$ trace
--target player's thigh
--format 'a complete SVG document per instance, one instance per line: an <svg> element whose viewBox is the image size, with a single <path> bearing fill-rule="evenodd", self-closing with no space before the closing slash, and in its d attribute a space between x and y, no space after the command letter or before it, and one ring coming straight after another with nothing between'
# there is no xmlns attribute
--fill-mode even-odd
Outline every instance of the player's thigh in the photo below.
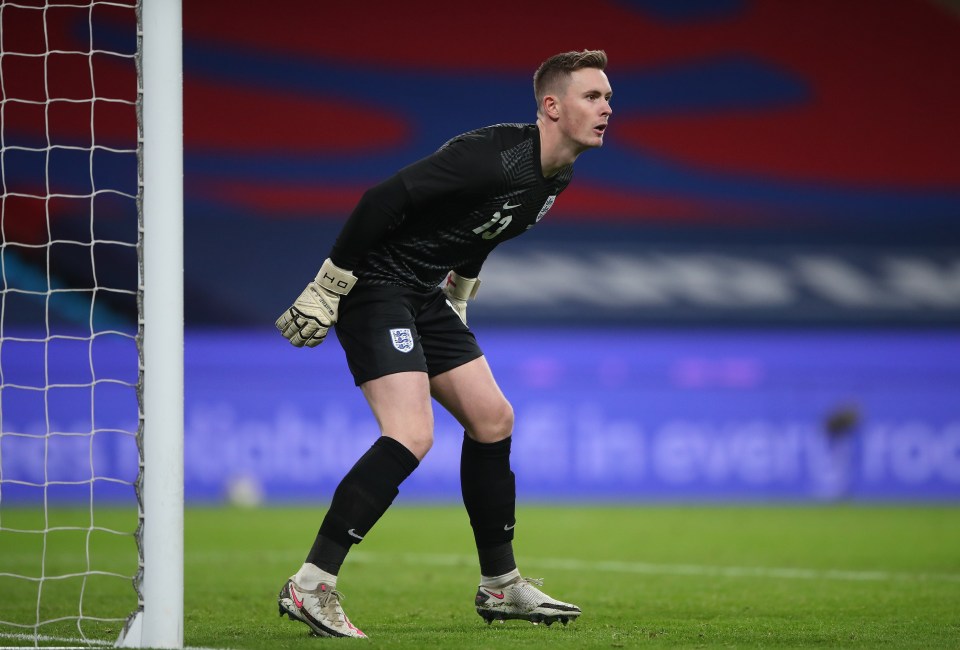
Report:
<svg viewBox="0 0 960 650"><path fill-rule="evenodd" d="M438 287L420 307L416 315L415 324L428 369L428 374L433 377L463 365L482 356L482 352L474 335L462 321L456 311L451 307L442 291Z"/></svg>
<svg viewBox="0 0 960 650"><path fill-rule="evenodd" d="M426 372L414 371L388 374L361 384L361 389L379 425L382 434L396 439L421 460L432 446L433 432L433 415L429 381Z"/></svg>
<svg viewBox="0 0 960 650"><path fill-rule="evenodd" d="M430 381L430 391L434 398L457 419L471 438L486 443L496 442L510 436L513 428L513 410L497 384L485 358L482 356L457 367L432 377Z"/></svg>
<svg viewBox="0 0 960 650"><path fill-rule="evenodd" d="M416 304L421 298L412 290L389 286L362 286L357 287L342 299L339 318L335 326L336 335L344 350L350 370L358 386L375 379L395 373L416 371L427 372L428 367L423 346L416 328Z"/></svg>

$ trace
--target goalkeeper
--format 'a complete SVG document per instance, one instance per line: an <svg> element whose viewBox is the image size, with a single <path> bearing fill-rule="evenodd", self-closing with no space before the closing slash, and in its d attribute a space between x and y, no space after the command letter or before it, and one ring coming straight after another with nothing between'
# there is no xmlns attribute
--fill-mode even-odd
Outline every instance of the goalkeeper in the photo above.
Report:
<svg viewBox="0 0 960 650"><path fill-rule="evenodd" d="M305 562L279 593L280 613L307 624L316 635L364 637L342 612L337 589L337 575L351 547L363 539L397 496L400 485L432 447L433 435L432 397L464 427L460 471L462 496L475 537L481 576L474 607L485 620L521 619L536 622L566 622L580 616L580 608L545 595L537 582L520 576L511 546L515 530L515 478L510 466L513 409L500 390L467 322L467 303L478 291L482 264L495 246L526 231L541 220L571 180L574 162L581 152L601 146L611 111L611 88L604 71L608 60L603 50L560 53L546 60L535 72L536 124L498 124L452 138L435 153L404 168L363 195L314 279L275 324L292 345L314 347L322 342L333 325L353 375L375 416L383 434L340 481Z"/></svg>

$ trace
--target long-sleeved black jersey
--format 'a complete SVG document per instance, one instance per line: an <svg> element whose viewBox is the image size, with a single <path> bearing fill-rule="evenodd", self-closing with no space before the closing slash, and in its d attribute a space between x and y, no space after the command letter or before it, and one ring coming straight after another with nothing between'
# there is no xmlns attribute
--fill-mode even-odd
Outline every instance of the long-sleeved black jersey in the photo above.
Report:
<svg viewBox="0 0 960 650"><path fill-rule="evenodd" d="M435 153L400 170L396 175L367 194L356 207L330 254L336 265L351 269L362 283L395 285L426 289L437 286L451 268L464 277L477 277L488 254L498 243L522 234L544 216L572 178L573 165L566 166L549 179L542 176L539 132L536 124L500 124L471 131L451 139Z"/></svg>

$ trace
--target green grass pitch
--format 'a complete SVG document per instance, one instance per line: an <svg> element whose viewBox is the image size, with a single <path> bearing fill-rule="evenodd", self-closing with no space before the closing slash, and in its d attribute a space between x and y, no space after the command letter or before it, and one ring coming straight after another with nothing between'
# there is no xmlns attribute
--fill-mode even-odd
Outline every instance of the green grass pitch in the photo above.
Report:
<svg viewBox="0 0 960 650"><path fill-rule="evenodd" d="M372 646L388 648L504 648L761 647L960 648L960 509L946 506L552 506L522 505L518 512L516 551L522 573L546 579L545 591L582 606L583 616L571 625L536 626L522 622L487 625L472 609L478 574L466 513L458 506L400 506L393 507L348 559L338 585L351 620L369 635ZM304 625L277 616L276 592L301 563L319 525L323 508L283 507L249 508L188 508L185 523L185 644L195 648L314 648L353 641L313 638ZM35 620L37 609L36 584L0 576L0 621ZM0 531L0 574L40 570L36 536ZM84 613L127 609L133 605L129 580L89 579L84 598ZM95 534L89 543L92 567L121 570L132 554L128 539ZM70 541L51 533L43 566L48 573L64 570L86 558L86 534ZM76 614L76 598L60 580L46 585L42 600L45 616ZM79 636L75 620L42 627L51 640L40 645L63 645ZM18 629L0 624L0 646L34 645ZM5 507L0 512L0 526L8 528L37 515ZM119 627L113 622L84 627L87 636L115 640ZM88 511L53 511L51 521L87 520ZM120 527L119 513L97 513L98 524L115 517Z"/></svg>

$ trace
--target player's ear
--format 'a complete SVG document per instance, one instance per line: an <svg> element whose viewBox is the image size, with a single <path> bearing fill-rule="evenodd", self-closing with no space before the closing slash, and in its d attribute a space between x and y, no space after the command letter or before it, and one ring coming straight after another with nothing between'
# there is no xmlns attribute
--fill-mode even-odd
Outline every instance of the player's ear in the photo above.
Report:
<svg viewBox="0 0 960 650"><path fill-rule="evenodd" d="M542 103L542 111L545 116L555 121L559 119L560 110L559 107L559 103L556 97L548 94L544 96Z"/></svg>

